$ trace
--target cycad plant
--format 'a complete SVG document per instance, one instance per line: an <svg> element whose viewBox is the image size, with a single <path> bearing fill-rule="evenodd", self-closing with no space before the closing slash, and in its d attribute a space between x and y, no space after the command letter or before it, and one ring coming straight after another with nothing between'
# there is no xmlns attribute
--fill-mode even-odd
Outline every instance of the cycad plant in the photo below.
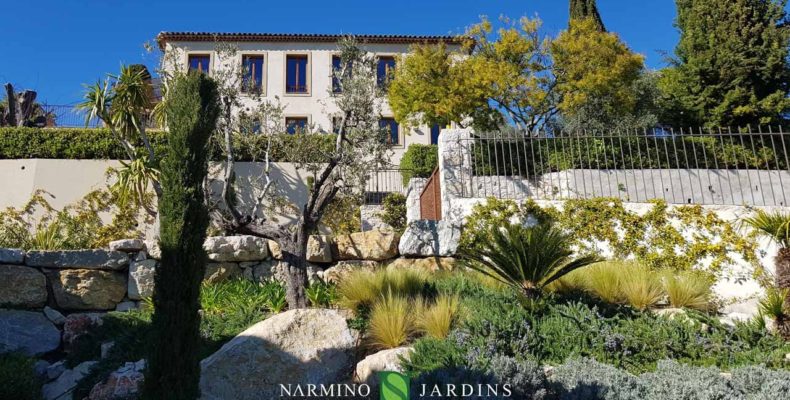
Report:
<svg viewBox="0 0 790 400"><path fill-rule="evenodd" d="M790 291L786 290L780 290L773 288L767 291L765 297L759 301L759 306L760 314L770 317L775 321L778 333L785 339L790 339L790 306L787 305L785 298L790 295Z"/></svg>
<svg viewBox="0 0 790 400"><path fill-rule="evenodd" d="M790 294L790 213L785 213L778 211L771 213L762 210L758 210L754 216L744 219L744 222L762 234L770 238L778 243L780 247L774 259L775 263L775 272L776 286L780 291L785 290ZM785 302L790 304L790 295L785 297Z"/></svg>
<svg viewBox="0 0 790 400"><path fill-rule="evenodd" d="M508 224L492 227L490 231L490 241L460 252L460 258L465 265L517 289L526 297L530 299L537 298L544 287L572 271L599 261L598 257L590 255L575 258L570 247L570 237L548 222L532 227L528 227L518 224Z"/></svg>

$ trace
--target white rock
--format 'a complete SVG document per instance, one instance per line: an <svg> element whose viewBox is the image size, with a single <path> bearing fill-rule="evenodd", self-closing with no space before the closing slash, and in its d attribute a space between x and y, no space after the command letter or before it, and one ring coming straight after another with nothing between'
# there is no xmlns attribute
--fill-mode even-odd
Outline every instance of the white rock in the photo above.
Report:
<svg viewBox="0 0 790 400"><path fill-rule="evenodd" d="M331 237L324 235L314 235L309 237L307 245L307 261L317 263L331 263L333 260Z"/></svg>
<svg viewBox="0 0 790 400"><path fill-rule="evenodd" d="M97 250L62 250L60 251L31 251L26 254L26 264L30 266L50 268L82 269L123 270L129 263L129 257L126 253L117 251Z"/></svg>
<svg viewBox="0 0 790 400"><path fill-rule="evenodd" d="M143 240L139 239L121 239L109 243L109 249L114 251L133 252L137 252L142 250L145 248L145 244Z"/></svg>
<svg viewBox="0 0 790 400"><path fill-rule="evenodd" d="M66 318L63 314L56 310L46 305L43 310L44 315L54 324L58 326L62 326L66 322Z"/></svg>
<svg viewBox="0 0 790 400"><path fill-rule="evenodd" d="M297 309L278 314L252 326L224 345L221 349L201 362L201 376L200 387L203 400L223 400L227 399L244 400L273 399L280 397L280 384L335 384L344 380L353 364L355 350L358 338L357 333L348 327L344 316L335 310L317 309Z"/></svg>
<svg viewBox="0 0 790 400"><path fill-rule="evenodd" d="M160 260L161 258L161 249L158 240L146 240L145 243L146 252L148 257L153 259Z"/></svg>
<svg viewBox="0 0 790 400"><path fill-rule="evenodd" d="M208 237L204 243L204 248L208 254L208 258L213 261L222 262L231 261L235 262L265 260L268 256L268 247L266 239L253 236L246 235L244 236L228 236Z"/></svg>
<svg viewBox="0 0 790 400"><path fill-rule="evenodd" d="M460 226L444 221L434 221L421 220L410 223L400 239L398 249L401 256L412 257L428 257L432 256L447 257L455 255L459 243L461 230Z"/></svg>
<svg viewBox="0 0 790 400"><path fill-rule="evenodd" d="M55 326L43 313L29 311L0 309L0 351L5 352L13 352L17 351L30 356L44 354L55 350L59 347L61 339L60 331Z"/></svg>
<svg viewBox="0 0 790 400"><path fill-rule="evenodd" d="M401 358L408 360L413 350L409 347L401 347L399 348L384 350L368 356L356 365L354 380L357 382L363 382L371 384L377 383L376 372L385 371L403 372L401 365Z"/></svg>
<svg viewBox="0 0 790 400"><path fill-rule="evenodd" d="M77 365L73 370L66 370L54 381L43 386L42 389L43 396L45 400L73 400L72 390L80 380L88 374L97 361L87 361Z"/></svg>
<svg viewBox="0 0 790 400"><path fill-rule="evenodd" d="M128 292L127 296L133 300L140 300L152 296L154 291L154 279L157 263L157 261L153 259L147 259L143 261L135 261L131 263L129 269Z"/></svg>

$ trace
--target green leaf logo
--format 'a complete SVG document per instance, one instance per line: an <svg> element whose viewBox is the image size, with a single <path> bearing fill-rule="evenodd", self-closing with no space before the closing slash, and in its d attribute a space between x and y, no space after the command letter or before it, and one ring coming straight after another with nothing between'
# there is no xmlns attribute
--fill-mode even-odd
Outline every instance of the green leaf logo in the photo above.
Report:
<svg viewBox="0 0 790 400"><path fill-rule="evenodd" d="M380 400L409 400L410 398L409 392L410 380L408 376L397 372L389 371L382 371L377 374L381 383L380 386Z"/></svg>

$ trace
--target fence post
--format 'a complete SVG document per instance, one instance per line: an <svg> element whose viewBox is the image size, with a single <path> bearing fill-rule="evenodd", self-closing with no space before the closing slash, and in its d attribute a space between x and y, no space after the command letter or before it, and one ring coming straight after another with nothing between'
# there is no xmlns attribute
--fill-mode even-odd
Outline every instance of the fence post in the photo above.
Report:
<svg viewBox="0 0 790 400"><path fill-rule="evenodd" d="M473 142L471 129L443 129L439 135L438 150L439 181L441 192L441 205L442 219L452 221L452 211L451 203L453 199L463 198L465 193L470 193L472 186L472 170L471 155Z"/></svg>

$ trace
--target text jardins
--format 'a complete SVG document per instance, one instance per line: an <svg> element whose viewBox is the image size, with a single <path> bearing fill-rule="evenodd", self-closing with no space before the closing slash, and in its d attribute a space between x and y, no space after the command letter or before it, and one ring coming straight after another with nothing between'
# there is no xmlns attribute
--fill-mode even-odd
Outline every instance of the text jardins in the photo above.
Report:
<svg viewBox="0 0 790 400"><path fill-rule="evenodd" d="M510 384L499 385L483 384L421 384L419 388L419 398L472 397L500 397L509 398L513 394ZM302 385L286 384L280 384L280 397L317 398L366 398L370 396L371 390L368 384L340 384L322 385L308 384Z"/></svg>

